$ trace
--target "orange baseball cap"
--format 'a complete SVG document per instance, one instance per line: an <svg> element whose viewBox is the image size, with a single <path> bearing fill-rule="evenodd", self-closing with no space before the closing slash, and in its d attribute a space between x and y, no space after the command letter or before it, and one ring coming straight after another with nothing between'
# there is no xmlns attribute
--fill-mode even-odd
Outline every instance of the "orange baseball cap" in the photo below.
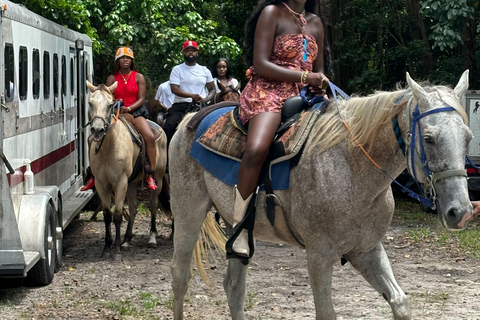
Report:
<svg viewBox="0 0 480 320"><path fill-rule="evenodd" d="M133 51L131 48L127 47L121 47L117 49L115 56L115 61L124 56L127 56L133 59L134 59L134 56Z"/></svg>

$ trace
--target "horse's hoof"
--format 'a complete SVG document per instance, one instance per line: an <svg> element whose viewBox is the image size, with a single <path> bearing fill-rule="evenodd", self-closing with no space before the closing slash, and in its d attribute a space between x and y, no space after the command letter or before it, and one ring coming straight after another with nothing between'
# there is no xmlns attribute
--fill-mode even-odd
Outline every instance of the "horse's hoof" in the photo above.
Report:
<svg viewBox="0 0 480 320"><path fill-rule="evenodd" d="M157 248L157 242L155 241L156 242L149 241L147 246L150 248Z"/></svg>
<svg viewBox="0 0 480 320"><path fill-rule="evenodd" d="M121 262L122 260L122 255L117 253L113 254L112 255L112 260L116 262Z"/></svg>
<svg viewBox="0 0 480 320"><path fill-rule="evenodd" d="M157 247L156 234L155 232L151 232L150 235L149 241L148 243L148 247L151 248L155 248Z"/></svg>
<svg viewBox="0 0 480 320"><path fill-rule="evenodd" d="M101 255L101 258L104 259L109 259L110 257L110 252L106 251L103 251Z"/></svg>
<svg viewBox="0 0 480 320"><path fill-rule="evenodd" d="M121 246L122 250L127 251L129 251L131 246L130 246L129 242L124 242Z"/></svg>

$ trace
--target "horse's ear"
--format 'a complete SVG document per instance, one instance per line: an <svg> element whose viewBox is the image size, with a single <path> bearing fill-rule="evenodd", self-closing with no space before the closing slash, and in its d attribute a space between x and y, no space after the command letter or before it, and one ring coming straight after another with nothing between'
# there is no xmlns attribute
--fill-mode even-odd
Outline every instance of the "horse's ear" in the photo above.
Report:
<svg viewBox="0 0 480 320"><path fill-rule="evenodd" d="M117 87L118 85L118 81L115 81L109 88L108 86L109 91L113 93Z"/></svg>
<svg viewBox="0 0 480 320"><path fill-rule="evenodd" d="M458 100L460 101L463 97L465 93L468 88L469 84L469 69L465 70L460 79L458 83L454 89L454 93Z"/></svg>
<svg viewBox="0 0 480 320"><path fill-rule="evenodd" d="M93 85L87 80L86 79L86 84L88 88L89 88L91 92L95 91L97 88L97 87Z"/></svg>
<svg viewBox="0 0 480 320"><path fill-rule="evenodd" d="M418 101L422 96L424 96L428 95L426 91L417 83L411 78L408 72L406 74L406 78L408 85L412 91L413 95L417 98Z"/></svg>
<svg viewBox="0 0 480 320"><path fill-rule="evenodd" d="M217 79L217 84L219 89L223 92L227 90L225 86Z"/></svg>

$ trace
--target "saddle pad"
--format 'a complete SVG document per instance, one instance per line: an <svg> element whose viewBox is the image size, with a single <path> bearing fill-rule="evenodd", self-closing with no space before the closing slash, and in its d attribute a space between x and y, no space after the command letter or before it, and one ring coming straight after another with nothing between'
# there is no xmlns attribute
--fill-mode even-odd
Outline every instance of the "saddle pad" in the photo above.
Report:
<svg viewBox="0 0 480 320"><path fill-rule="evenodd" d="M201 166L215 177L225 183L233 186L233 185L237 184L238 171L240 163L240 159L234 159L231 157L226 157L213 152L207 149L198 142L198 140L207 130L211 125L221 117L235 108L233 107L227 107L214 111L204 118L198 127L190 152L190 156L198 162ZM290 161L283 161L270 167L270 177L272 184L273 190L285 190L289 188ZM266 172L263 172L260 179L263 182Z"/></svg>
<svg viewBox="0 0 480 320"><path fill-rule="evenodd" d="M128 121L127 121L125 117L122 116L118 118L124 123L128 130L131 136L132 141L133 141L139 145L141 145L141 144L143 140L139 131ZM162 133L163 129L156 123L150 120L146 119L149 125L153 132L155 141L157 141L160 137Z"/></svg>
<svg viewBox="0 0 480 320"><path fill-rule="evenodd" d="M205 132L198 140L201 145L211 151L240 162L244 152L247 140L247 136L234 125L233 112L227 112L218 118ZM269 160L274 164L287 160L295 156L301 149L313 125L320 114L319 110L311 108L301 113L299 120L294 123L279 137L273 142L272 149L269 156Z"/></svg>

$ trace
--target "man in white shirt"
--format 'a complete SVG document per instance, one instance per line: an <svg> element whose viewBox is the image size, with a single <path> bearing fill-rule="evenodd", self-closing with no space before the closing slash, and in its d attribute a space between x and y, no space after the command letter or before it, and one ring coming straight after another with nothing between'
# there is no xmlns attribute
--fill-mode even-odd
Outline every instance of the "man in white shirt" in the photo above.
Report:
<svg viewBox="0 0 480 320"><path fill-rule="evenodd" d="M155 98L160 104L161 108L165 111L167 111L172 105L174 103L175 95L172 93L169 80L160 84L157 90Z"/></svg>
<svg viewBox="0 0 480 320"><path fill-rule="evenodd" d="M184 116L191 108L192 102L199 103L206 103L211 100L215 93L215 88L212 75L209 69L204 66L197 64L198 54L198 46L196 42L191 40L186 40L183 45L183 53L185 62L173 68L170 77L170 84L171 90L175 97L174 102L166 116L165 124L163 128L167 136L168 145L172 137L175 132L178 125Z"/></svg>

